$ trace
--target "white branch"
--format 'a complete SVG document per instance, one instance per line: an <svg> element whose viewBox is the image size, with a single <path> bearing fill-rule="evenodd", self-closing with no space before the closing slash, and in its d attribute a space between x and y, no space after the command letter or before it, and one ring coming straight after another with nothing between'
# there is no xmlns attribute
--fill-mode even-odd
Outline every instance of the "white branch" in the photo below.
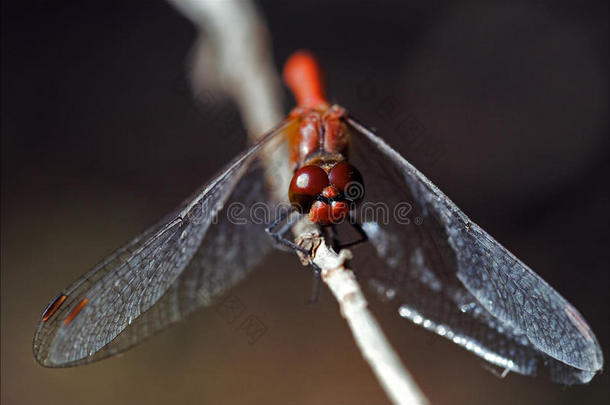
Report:
<svg viewBox="0 0 610 405"><path fill-rule="evenodd" d="M354 337L364 357L371 367L386 393L394 404L408 405L423 405L428 403L427 399L418 387L413 379L388 341L381 328L368 308L366 300L352 270L346 267L345 262L351 258L351 252L342 249L338 254L328 248L317 227L305 218L295 226L295 234L300 235L295 239L298 245L310 250L313 261L321 270L323 280L338 301L342 316L346 319ZM302 262L306 263L306 258L301 255Z"/></svg>
<svg viewBox="0 0 610 405"><path fill-rule="evenodd" d="M220 90L229 94L237 103L248 132L253 140L278 123L283 117L280 100L280 83L272 63L267 29L264 22L251 1L243 0L167 0L172 4L202 30L194 50L192 58L193 67L191 80L196 92L203 90L206 86L215 87L221 86Z"/></svg>
<svg viewBox="0 0 610 405"><path fill-rule="evenodd" d="M198 26L207 33L207 37L201 36L194 52L192 82L197 92L215 81L221 84L221 89L235 99L252 139L268 130L282 118L279 100L279 81L272 65L266 28L252 3L245 0L236 1L184 0L168 0ZM322 270L322 278L337 299L342 315L346 320L363 355L373 370L389 398L395 404L423 405L428 403L390 345L378 324L368 309L366 300L352 271L345 267L345 263L352 255L345 249L338 254L328 249L318 227L305 219L293 227L296 243L310 250L313 262ZM287 154L274 154L271 166L276 172L267 177L276 177L279 167L289 168ZM287 184L281 185L276 184L275 190L287 190ZM300 257L305 265L309 265L309 258ZM285 162L278 162L278 156Z"/></svg>

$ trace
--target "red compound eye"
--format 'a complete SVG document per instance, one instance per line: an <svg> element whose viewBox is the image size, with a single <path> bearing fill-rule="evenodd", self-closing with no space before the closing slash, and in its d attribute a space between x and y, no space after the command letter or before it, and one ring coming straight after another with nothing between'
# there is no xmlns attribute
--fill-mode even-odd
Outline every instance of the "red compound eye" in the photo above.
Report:
<svg viewBox="0 0 610 405"><path fill-rule="evenodd" d="M293 207L302 213L308 212L315 199L329 184L329 180L325 171L321 168L317 166L304 166L295 173L290 184L289 191L289 199Z"/></svg>
<svg viewBox="0 0 610 405"><path fill-rule="evenodd" d="M362 177L359 171L353 166L347 162L343 161L334 166L330 171L328 176L330 184L334 186L343 193L345 199L355 202L360 201L364 196L364 185Z"/></svg>

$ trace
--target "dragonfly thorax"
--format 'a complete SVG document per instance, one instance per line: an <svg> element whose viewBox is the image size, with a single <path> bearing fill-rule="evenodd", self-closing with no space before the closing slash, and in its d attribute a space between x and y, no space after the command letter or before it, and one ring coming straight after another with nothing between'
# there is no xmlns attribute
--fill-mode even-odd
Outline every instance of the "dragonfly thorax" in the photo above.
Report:
<svg viewBox="0 0 610 405"><path fill-rule="evenodd" d="M346 125L344 119L346 113L343 107L322 105L317 108L309 108L297 107L291 112L291 116L297 120L298 124L290 135L290 158L293 169L297 169L308 164L311 160L321 156L327 161L332 160L331 155L335 155L334 160L343 160L347 157L349 139Z"/></svg>

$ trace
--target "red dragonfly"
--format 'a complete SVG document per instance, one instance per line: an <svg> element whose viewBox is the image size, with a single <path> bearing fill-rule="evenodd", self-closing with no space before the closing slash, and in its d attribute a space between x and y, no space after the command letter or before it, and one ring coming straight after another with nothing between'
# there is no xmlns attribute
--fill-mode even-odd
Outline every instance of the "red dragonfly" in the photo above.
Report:
<svg viewBox="0 0 610 405"><path fill-rule="evenodd" d="M300 250L288 236L295 222L307 218L326 232L336 249L351 245L355 256L351 266L362 283L369 285L372 295L395 307L399 315L450 340L499 367L525 375L534 375L540 362L548 366L552 380L565 384L586 383L603 367L603 356L596 337L579 312L549 285L466 216L453 202L403 157L341 107L326 102L317 63L310 54L298 51L287 62L283 76L299 102L288 118L237 157L217 175L167 217L126 244L58 294L45 309L35 333L33 348L35 359L44 366L59 367L79 365L112 356L136 344L201 307L207 306L246 276L274 246ZM355 228L359 237L349 242L342 241L337 229L347 224ZM269 216L261 220L261 206Z"/></svg>

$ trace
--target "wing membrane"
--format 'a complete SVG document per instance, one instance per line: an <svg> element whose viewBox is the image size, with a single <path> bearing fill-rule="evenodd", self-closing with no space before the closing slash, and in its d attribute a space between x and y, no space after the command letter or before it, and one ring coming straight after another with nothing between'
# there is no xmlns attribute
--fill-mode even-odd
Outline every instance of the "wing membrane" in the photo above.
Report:
<svg viewBox="0 0 610 405"><path fill-rule="evenodd" d="M262 168L257 159L264 147L291 122L286 121L226 166L221 173L166 218L112 254L65 290L66 300L47 321L40 321L34 339L34 356L44 366L69 366L85 363L112 355L148 337L167 325L184 317L198 307L211 303L212 299L241 279L267 250L263 227L244 226L243 221L227 218L225 210L228 202L240 202L243 208L263 199L265 194ZM66 318L85 297L88 302L71 322L66 322Z"/></svg>
<svg viewBox="0 0 610 405"><path fill-rule="evenodd" d="M364 269L360 277L367 278L383 299L397 303L400 315L449 339L491 362L519 373L533 375L540 360L549 365L552 380L567 384L588 382L603 365L601 350L595 336L577 310L543 280L461 212L459 208L414 167L376 135L353 119L348 117L348 122L353 131L351 158L356 166L364 165L367 201L382 201L390 205L390 216L381 220L361 218L377 256L383 260L383 271L376 265L365 263L354 267ZM409 211L409 218L401 218L401 209ZM417 225L416 217L424 222ZM367 271L371 267L378 270Z"/></svg>

